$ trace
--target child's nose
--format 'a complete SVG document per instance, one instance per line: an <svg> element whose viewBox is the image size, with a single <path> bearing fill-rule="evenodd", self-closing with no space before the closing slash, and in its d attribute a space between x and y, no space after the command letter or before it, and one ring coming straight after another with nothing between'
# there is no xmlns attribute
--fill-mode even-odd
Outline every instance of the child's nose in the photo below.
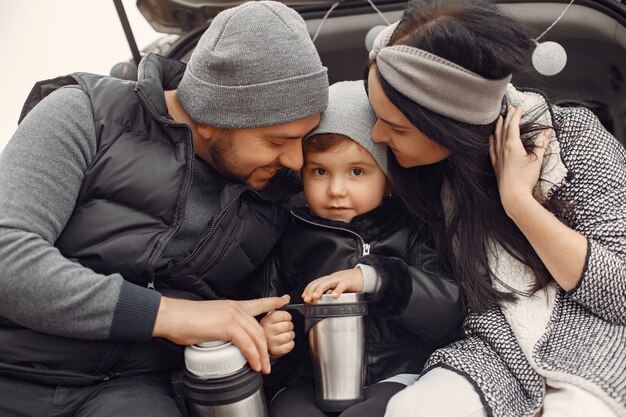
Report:
<svg viewBox="0 0 626 417"><path fill-rule="evenodd" d="M332 196L345 196L346 194L346 190L345 183L342 179L336 178L332 178L329 187L329 194Z"/></svg>

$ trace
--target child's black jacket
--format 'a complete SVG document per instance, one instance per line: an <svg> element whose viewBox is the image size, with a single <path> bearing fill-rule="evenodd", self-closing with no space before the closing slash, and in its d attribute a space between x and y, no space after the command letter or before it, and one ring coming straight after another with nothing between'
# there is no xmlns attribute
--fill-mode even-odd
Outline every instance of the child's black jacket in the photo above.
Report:
<svg viewBox="0 0 626 417"><path fill-rule="evenodd" d="M454 337L465 315L461 290L455 280L437 261L436 254L421 228L415 225L399 202L388 197L378 208L356 217L349 223L327 220L314 215L306 208L293 209L291 222L265 266L263 283L265 295L291 294L291 303L301 302L301 294L306 285L314 279L340 270L352 268L358 263L367 264L375 268L380 278L380 286L376 292L368 295L369 316L367 322L367 385L400 373L419 373L426 359L436 348L446 344ZM302 367L309 368L307 339L302 334L302 318L296 313L292 313L296 327L296 349L284 358L282 367L294 371L294 360L300 369L297 373L302 374ZM287 383L297 383L291 377Z"/></svg>

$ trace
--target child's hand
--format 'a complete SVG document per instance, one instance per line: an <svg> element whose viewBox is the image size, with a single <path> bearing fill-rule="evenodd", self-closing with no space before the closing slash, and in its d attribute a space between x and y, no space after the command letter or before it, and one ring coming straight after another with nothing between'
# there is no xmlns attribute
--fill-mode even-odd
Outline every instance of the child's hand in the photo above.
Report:
<svg viewBox="0 0 626 417"><path fill-rule="evenodd" d="M267 314L260 323L264 331L267 342L269 354L275 357L282 357L291 351L295 345L294 339L295 339L294 327L292 321L292 316L287 311L277 310Z"/></svg>
<svg viewBox="0 0 626 417"><path fill-rule="evenodd" d="M354 268L336 272L332 274L319 278L309 283L303 292L302 299L307 303L311 303L319 299L323 294L332 289L332 296L335 298L339 297L343 292L362 292L364 285L364 278L360 268Z"/></svg>

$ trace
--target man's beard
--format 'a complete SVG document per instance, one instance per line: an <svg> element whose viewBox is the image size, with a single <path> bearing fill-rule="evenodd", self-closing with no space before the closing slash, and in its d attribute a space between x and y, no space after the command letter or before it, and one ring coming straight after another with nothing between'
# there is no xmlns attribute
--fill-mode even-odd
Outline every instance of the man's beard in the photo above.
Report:
<svg viewBox="0 0 626 417"><path fill-rule="evenodd" d="M211 141L208 150L211 157L213 168L226 179L233 182L242 183L246 183L247 179L247 175L235 172L229 165L233 165L234 163L229 164L229 155L231 158L234 154L234 147L231 138L231 133L227 130L223 130L217 138Z"/></svg>

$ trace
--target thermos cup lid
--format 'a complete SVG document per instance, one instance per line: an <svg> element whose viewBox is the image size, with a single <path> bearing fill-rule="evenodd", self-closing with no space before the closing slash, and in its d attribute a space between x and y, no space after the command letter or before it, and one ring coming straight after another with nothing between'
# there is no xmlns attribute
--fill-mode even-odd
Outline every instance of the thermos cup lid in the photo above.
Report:
<svg viewBox="0 0 626 417"><path fill-rule="evenodd" d="M320 299L316 300L313 304L336 304L353 303L357 303L363 301L365 297L364 293L342 293L339 297L335 298L330 294L323 294Z"/></svg>
<svg viewBox="0 0 626 417"><path fill-rule="evenodd" d="M367 304L364 293L344 293L336 298L329 294L323 294L320 299L311 304L288 304L282 308L286 310L293 310L297 311L305 317L305 332L308 332L313 325L322 320L328 318L336 318L345 317L364 316L368 314Z"/></svg>
<svg viewBox="0 0 626 417"><path fill-rule="evenodd" d="M323 294L320 299L311 304L290 304L286 305L281 309L288 310L294 310L308 318L322 319L328 317L357 316L362 316L368 314L367 304L364 293L344 293L336 298L329 294Z"/></svg>
<svg viewBox="0 0 626 417"><path fill-rule="evenodd" d="M220 341L214 341L210 342L205 342L195 345L187 346L184 355L186 369L200 379L210 379L219 378L233 374L246 366L247 362L245 358L237 347L230 342Z"/></svg>

